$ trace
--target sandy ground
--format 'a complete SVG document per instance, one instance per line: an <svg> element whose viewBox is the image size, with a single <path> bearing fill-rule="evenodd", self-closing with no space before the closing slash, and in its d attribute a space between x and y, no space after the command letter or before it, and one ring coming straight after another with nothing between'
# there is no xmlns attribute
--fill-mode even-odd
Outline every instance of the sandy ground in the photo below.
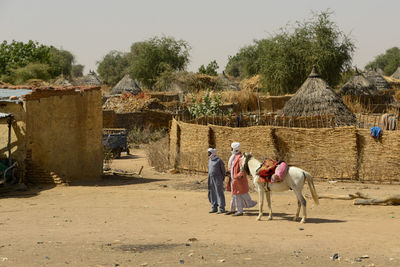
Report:
<svg viewBox="0 0 400 267"><path fill-rule="evenodd" d="M112 168L137 172L144 165L142 177L109 176L96 183L53 187L34 187L25 192L13 192L0 195L0 266L214 266L400 266L400 206L354 206L350 200L331 200L321 199L318 207L308 198L308 221L304 225L291 221L297 205L293 191L272 195L274 217L273 221L256 221L257 209L250 209L243 218L207 213L210 209L207 197L206 175L158 173L148 166L144 151L136 149L133 156L127 156L113 162ZM386 185L316 182L317 193L344 194L359 191L375 197L399 193L400 185ZM330 259L337 252L340 259ZM226 192L226 200L230 202L230 194ZM252 198L257 200L257 196L253 191ZM309 193L307 185L304 193Z"/></svg>

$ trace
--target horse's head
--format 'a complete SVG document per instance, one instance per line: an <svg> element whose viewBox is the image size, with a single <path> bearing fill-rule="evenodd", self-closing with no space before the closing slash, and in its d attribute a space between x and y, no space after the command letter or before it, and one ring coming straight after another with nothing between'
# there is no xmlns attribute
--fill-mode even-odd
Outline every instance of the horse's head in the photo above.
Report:
<svg viewBox="0 0 400 267"><path fill-rule="evenodd" d="M248 165L248 161L251 159L252 155L251 153L243 153L241 160L241 164L240 171L243 172L245 171L247 174L251 174L250 173Z"/></svg>

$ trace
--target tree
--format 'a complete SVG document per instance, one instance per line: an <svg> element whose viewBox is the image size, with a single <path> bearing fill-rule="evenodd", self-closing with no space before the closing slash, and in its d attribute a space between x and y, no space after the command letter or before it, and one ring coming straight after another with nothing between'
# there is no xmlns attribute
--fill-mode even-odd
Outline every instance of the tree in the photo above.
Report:
<svg viewBox="0 0 400 267"><path fill-rule="evenodd" d="M355 47L353 41L339 29L335 23L330 20L331 12L325 11L313 16L310 20L302 22L297 22L294 26L281 29L281 31L270 38L254 41L253 45L242 49L233 57L231 57L227 65L230 71L241 76L248 76L260 74L264 86L264 90L274 94L294 93L301 85L307 77L313 65L317 66L323 78L332 86L337 85L341 80L341 73L350 68L351 60Z"/></svg>
<svg viewBox="0 0 400 267"><path fill-rule="evenodd" d="M173 70L173 71L184 70L189 62L189 53L190 47L187 42L180 40L176 40L172 37L154 37L149 40L132 44L129 56L130 66L130 71L133 77L142 82L142 84L149 88L153 88L158 78L163 72Z"/></svg>
<svg viewBox="0 0 400 267"><path fill-rule="evenodd" d="M12 70L15 69L26 66L30 63L39 63L48 64L50 61L50 47L45 46L31 40L26 43L14 41L7 43L7 41L3 41L0 45L0 75L10 75Z"/></svg>
<svg viewBox="0 0 400 267"><path fill-rule="evenodd" d="M84 65L78 64L74 65L72 65L71 73L72 77L76 78L78 77L82 77L83 75Z"/></svg>
<svg viewBox="0 0 400 267"><path fill-rule="evenodd" d="M217 76L217 71L219 67L216 61L217 60L213 60L206 67L203 65L201 65L197 73L204 74L212 76Z"/></svg>
<svg viewBox="0 0 400 267"><path fill-rule="evenodd" d="M97 62L98 67L97 68L97 72L105 83L111 86L113 86L118 83L129 70L129 66L130 66L128 54L114 50L111 50L108 54L104 56L102 60Z"/></svg>
<svg viewBox="0 0 400 267"><path fill-rule="evenodd" d="M52 78L62 75L69 77L71 77L72 65L73 64L75 60L73 54L68 51L60 49L58 49L54 47L50 47L49 53L50 57L49 58L50 74Z"/></svg>
<svg viewBox="0 0 400 267"><path fill-rule="evenodd" d="M50 79L51 77L51 73L50 75L51 70L50 66L48 64L36 63L29 63L28 65L16 69L12 69L11 71L11 75L8 77L11 77L11 81L16 84L22 84L29 80L30 79L40 79L45 81Z"/></svg>
<svg viewBox="0 0 400 267"><path fill-rule="evenodd" d="M398 47L394 47L389 49L383 54L378 55L374 60L368 63L365 67L367 69L371 68L371 67L375 68L379 68L383 70L385 75L389 76L395 72L396 70L400 65L400 48Z"/></svg>

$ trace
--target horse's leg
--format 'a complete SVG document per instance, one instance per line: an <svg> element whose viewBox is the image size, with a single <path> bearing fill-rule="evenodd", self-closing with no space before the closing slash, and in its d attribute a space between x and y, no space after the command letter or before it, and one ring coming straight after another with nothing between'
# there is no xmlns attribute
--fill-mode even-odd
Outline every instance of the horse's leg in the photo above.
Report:
<svg viewBox="0 0 400 267"><path fill-rule="evenodd" d="M306 200L302 194L301 190L295 189L297 190L294 190L298 200L300 202L302 209L302 218L300 222L301 223L305 223L306 219ZM298 206L298 210L299 212L299 208ZM296 215L298 215L297 213Z"/></svg>
<svg viewBox="0 0 400 267"><path fill-rule="evenodd" d="M266 191L266 197L268 205L269 211L269 213L268 220L272 220L272 215L271 200L271 193L270 191Z"/></svg>
<svg viewBox="0 0 400 267"><path fill-rule="evenodd" d="M257 187L259 198L259 214L257 218L258 221L260 221L262 217L263 213L263 209L264 195L264 191L262 187L258 184L257 183Z"/></svg>
<svg viewBox="0 0 400 267"><path fill-rule="evenodd" d="M297 206L298 204L296 214L294 218L293 217L293 221L298 221L296 220L300 217L299 216L301 205L301 203L299 199L297 199Z"/></svg>

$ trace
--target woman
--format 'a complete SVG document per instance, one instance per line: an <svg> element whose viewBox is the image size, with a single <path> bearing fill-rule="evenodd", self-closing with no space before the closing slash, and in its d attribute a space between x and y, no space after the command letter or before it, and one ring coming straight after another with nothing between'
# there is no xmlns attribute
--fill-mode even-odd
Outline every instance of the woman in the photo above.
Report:
<svg viewBox="0 0 400 267"><path fill-rule="evenodd" d="M246 173L240 171L242 154L240 151L240 143L234 141L231 145L232 155L229 160L228 165L228 169L231 173L231 192L232 196L231 205L231 210L225 214L233 214L233 216L243 216L243 208L249 208L254 207L257 203L250 198L249 191L248 182Z"/></svg>

